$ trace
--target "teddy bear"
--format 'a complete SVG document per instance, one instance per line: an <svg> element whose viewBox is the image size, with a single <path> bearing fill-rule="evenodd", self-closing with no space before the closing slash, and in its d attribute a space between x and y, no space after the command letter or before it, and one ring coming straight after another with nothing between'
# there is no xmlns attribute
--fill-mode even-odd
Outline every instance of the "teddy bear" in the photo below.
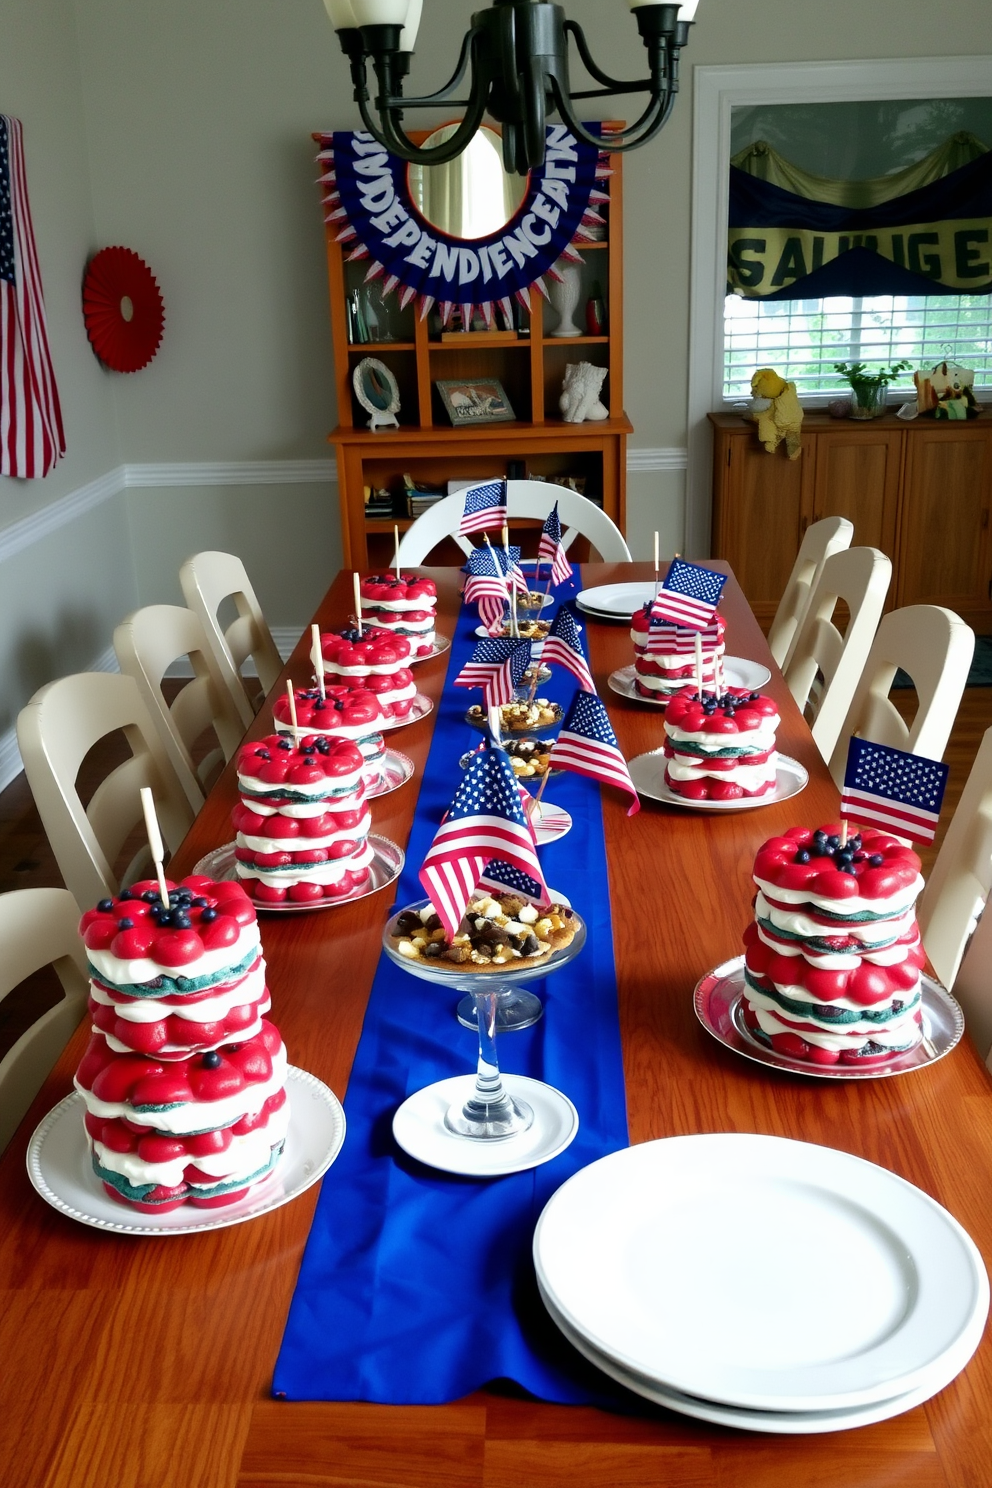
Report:
<svg viewBox="0 0 992 1488"><path fill-rule="evenodd" d="M756 419L759 439L769 453L773 453L781 442L785 441L789 460L797 459L801 452L800 432L804 414L797 395L795 384L786 381L770 367L756 370L751 380L752 394L755 400L769 400L766 406L754 409L752 416Z"/></svg>

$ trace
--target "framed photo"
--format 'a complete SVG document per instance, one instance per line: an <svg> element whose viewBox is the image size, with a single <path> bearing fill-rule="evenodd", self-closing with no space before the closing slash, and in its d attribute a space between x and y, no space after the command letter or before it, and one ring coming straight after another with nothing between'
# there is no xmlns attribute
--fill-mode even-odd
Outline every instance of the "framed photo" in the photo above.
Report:
<svg viewBox="0 0 992 1488"><path fill-rule="evenodd" d="M453 426L458 427L515 421L516 417L500 382L494 379L468 380L453 379L437 381L436 385Z"/></svg>

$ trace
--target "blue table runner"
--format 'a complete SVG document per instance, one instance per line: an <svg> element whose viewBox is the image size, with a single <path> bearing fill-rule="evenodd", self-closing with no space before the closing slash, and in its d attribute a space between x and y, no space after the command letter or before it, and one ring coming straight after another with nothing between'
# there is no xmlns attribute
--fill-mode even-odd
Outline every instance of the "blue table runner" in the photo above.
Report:
<svg viewBox="0 0 992 1488"><path fill-rule="evenodd" d="M565 773L549 781L545 797L570 811L574 826L565 838L540 849L547 883L567 896L588 923L587 945L569 966L530 986L545 1004L545 1015L533 1028L499 1037L500 1068L543 1080L567 1093L579 1110L580 1130L569 1148L552 1161L528 1172L487 1180L447 1175L419 1164L396 1147L390 1127L395 1110L410 1094L439 1080L475 1071L478 1036L460 1026L453 1015L459 993L413 978L382 956L374 980L346 1096L347 1136L341 1156L324 1178L275 1372L273 1393L292 1400L354 1400L399 1404L448 1403L493 1380L510 1380L540 1399L563 1403L610 1403L621 1396L566 1343L539 1301L531 1257L533 1228L550 1195L577 1170L628 1143L608 886L599 788L587 779ZM454 791L460 755L479 743L480 734L463 720L468 705L480 696L451 685L476 643L473 607L461 611L394 908L424 898L417 873ZM538 690L567 706L575 692L574 679L557 667L553 679ZM558 590L561 599L575 593L575 580Z"/></svg>

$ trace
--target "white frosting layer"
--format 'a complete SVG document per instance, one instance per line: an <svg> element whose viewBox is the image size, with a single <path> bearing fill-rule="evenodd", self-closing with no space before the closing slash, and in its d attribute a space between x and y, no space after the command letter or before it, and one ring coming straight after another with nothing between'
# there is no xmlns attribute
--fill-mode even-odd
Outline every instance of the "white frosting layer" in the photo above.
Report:
<svg viewBox="0 0 992 1488"><path fill-rule="evenodd" d="M163 1162L154 1163L143 1160L137 1153L122 1153L114 1151L101 1142L90 1139L90 1145L102 1168L123 1176L134 1188L149 1184L170 1188L181 1185L186 1166L195 1166L200 1172L210 1174L217 1182L251 1176L269 1163L272 1147L284 1140L288 1129L290 1109L287 1100L279 1109L271 1114L265 1126L232 1138L230 1145L222 1152L197 1157L185 1155Z"/></svg>
<svg viewBox="0 0 992 1488"><path fill-rule="evenodd" d="M912 907L924 886L923 875L917 874L912 884L883 899L873 899L857 895L842 899L833 899L813 892L808 888L793 890L781 888L754 875L754 880L765 899L771 898L785 905L809 905L843 918L866 911L878 915L895 916ZM821 926L815 933L824 934Z"/></svg>
<svg viewBox="0 0 992 1488"><path fill-rule="evenodd" d="M819 969L834 971L853 971L864 962L883 967L901 964L905 961L910 950L919 945L918 934L911 945L897 943L877 949L866 948L860 951L856 950L826 953L814 952L805 944L783 941L773 938L758 924L758 935L761 941L779 954L787 956L800 957L807 963Z"/></svg>
<svg viewBox="0 0 992 1488"><path fill-rule="evenodd" d="M676 749L680 742L691 743L714 752L724 748L745 748L755 753L763 753L775 748L776 732L781 720L777 714L772 718L765 720L759 729L741 731L735 734L718 734L702 731L691 732L671 725L666 717L664 726L666 734Z"/></svg>
<svg viewBox="0 0 992 1488"><path fill-rule="evenodd" d="M237 845L258 853L293 852L323 849L338 841L363 840L371 828L371 814L367 809L361 820L354 828L336 830L328 834L317 837L274 838L237 833Z"/></svg>
<svg viewBox="0 0 992 1488"><path fill-rule="evenodd" d="M269 1099L285 1086L287 1067L287 1054L283 1044L272 1058L273 1070L269 1081L253 1083L236 1094L214 1101L189 1101L164 1110L150 1112L140 1111L125 1103L102 1101L81 1086L76 1076L73 1083L84 1099L88 1113L104 1119L125 1117L160 1132L185 1135L232 1125L247 1115L255 1115Z"/></svg>
<svg viewBox="0 0 992 1488"><path fill-rule="evenodd" d="M242 793L265 794L277 793L281 790L292 791L294 795L302 795L314 802L325 799L335 799L348 791L354 791L361 778L358 770L336 777L324 777L321 781L310 784L295 784L287 782L280 784L262 781L256 777L238 774L238 788ZM286 804L310 804L307 802Z"/></svg>
<svg viewBox="0 0 992 1488"><path fill-rule="evenodd" d="M260 945L259 925L255 922L247 926L239 926L239 936L234 944L216 949L205 949L198 959L179 967L166 967L148 957L123 960L112 954L109 949L99 950L87 948L86 955L103 980L119 985L147 983L160 976L198 978L219 974L243 963L253 949Z"/></svg>
<svg viewBox="0 0 992 1488"><path fill-rule="evenodd" d="M393 600L373 599L362 596L361 601L363 610L379 610L399 614L407 611L420 612L432 612L436 610L436 597L424 596Z"/></svg>
<svg viewBox="0 0 992 1488"><path fill-rule="evenodd" d="M692 677L673 677L667 678L654 675L645 675L637 668L636 677L638 685L651 691L663 691L669 693L677 692L693 681ZM704 684L713 681L713 671L704 666L703 673Z"/></svg>
<svg viewBox="0 0 992 1488"><path fill-rule="evenodd" d="M783 910L769 904L760 891L755 900L755 916L768 920L776 928L807 938L821 939L842 935L852 938L867 948L899 938L906 934L914 922L912 908L888 920L860 923L826 925L799 911Z"/></svg>
<svg viewBox="0 0 992 1488"><path fill-rule="evenodd" d="M409 683L397 688L392 688L376 694L383 705L390 705L396 702L414 698L417 693L417 684L412 679Z"/></svg>
<svg viewBox="0 0 992 1488"><path fill-rule="evenodd" d="M295 819L311 819L329 813L342 813L357 810L364 800L364 788L350 792L346 795L312 803L287 803L277 806L243 798L243 804L257 815L265 817L277 814ZM363 778L362 771L357 776L361 784Z"/></svg>
<svg viewBox="0 0 992 1488"><path fill-rule="evenodd" d="M113 1008L118 1017L130 1023L147 1024L159 1022L170 1016L179 1017L193 1024L214 1022L225 1018L232 1009L257 1002L264 997L266 1008L269 1004L266 989L266 968L264 959L231 989L186 1004L170 1003L154 998L130 998L124 1002L117 1001L95 982L90 982L90 993L95 1003ZM238 1038L243 1041L246 1035L239 1033Z"/></svg>
<svg viewBox="0 0 992 1488"><path fill-rule="evenodd" d="M777 775L777 756L773 753L767 762L757 765L740 764L729 770L717 770L706 768L705 764L689 766L681 764L676 760L668 760L666 772L671 779L681 781L708 778L738 785L747 790L753 791L770 782L774 782Z"/></svg>
<svg viewBox="0 0 992 1488"><path fill-rule="evenodd" d="M270 887L290 888L298 883L329 885L338 883L346 872L366 867L372 862L374 854L372 847L366 842L359 851L350 857L329 862L291 867L279 870L268 870L238 861L236 865L239 877L256 879Z"/></svg>
<svg viewBox="0 0 992 1488"><path fill-rule="evenodd" d="M834 1052L860 1048L868 1039L886 1049L899 1049L920 1041L922 1033L915 1021L915 1011L900 1017L881 1028L872 1027L870 1032L854 1031L849 1034L797 1028L777 1013L752 1003L759 1025L766 1034L792 1033L803 1039L806 1043ZM747 997L749 1002L758 996L748 989ZM848 1025L854 1030L857 1025Z"/></svg>

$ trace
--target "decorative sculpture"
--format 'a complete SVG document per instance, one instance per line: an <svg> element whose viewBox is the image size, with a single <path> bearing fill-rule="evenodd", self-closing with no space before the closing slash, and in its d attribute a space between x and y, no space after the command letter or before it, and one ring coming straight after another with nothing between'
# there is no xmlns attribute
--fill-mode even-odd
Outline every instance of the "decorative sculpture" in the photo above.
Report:
<svg viewBox="0 0 992 1488"><path fill-rule="evenodd" d="M587 362L570 363L566 369L562 392L559 404L565 422L575 423L606 420L609 416L609 410L600 399L600 393L607 374L607 369Z"/></svg>
<svg viewBox="0 0 992 1488"><path fill-rule="evenodd" d="M547 287L549 300L559 317L559 325L549 333L553 338L568 338L580 336L583 332L574 319L581 297L581 278L578 266L562 259L554 266L557 277L550 280Z"/></svg>

